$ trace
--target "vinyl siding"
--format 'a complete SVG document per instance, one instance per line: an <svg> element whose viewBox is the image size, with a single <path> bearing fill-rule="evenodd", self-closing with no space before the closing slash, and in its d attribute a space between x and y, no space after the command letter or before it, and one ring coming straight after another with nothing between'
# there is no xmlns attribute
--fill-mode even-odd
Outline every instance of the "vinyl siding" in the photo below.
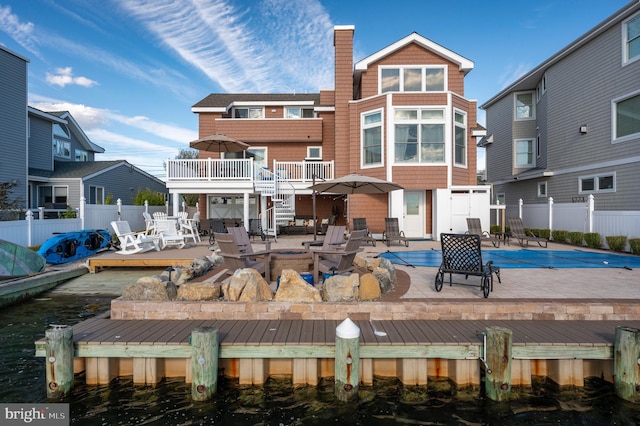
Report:
<svg viewBox="0 0 640 426"><path fill-rule="evenodd" d="M500 100L488 110L486 115L487 131L487 135L493 135L493 143L486 147L487 179L491 182L511 177L512 173L512 156L513 148L512 125L512 116L513 100L511 96L507 96Z"/></svg>
<svg viewBox="0 0 640 426"><path fill-rule="evenodd" d="M155 192L168 193L164 184L157 181L123 164L111 170L85 180L84 188L85 192L84 196L89 200L89 186L101 186L105 188L105 197L109 194L113 194L113 200L121 199L123 204L130 205L135 197L139 189L143 191L148 188Z"/></svg>
<svg viewBox="0 0 640 426"><path fill-rule="evenodd" d="M4 49L0 48L0 100L0 139L3 149L3 155L0 161L0 182L10 182L16 179L17 185L11 188L10 197L21 200L26 207L28 181L27 172L27 62Z"/></svg>
<svg viewBox="0 0 640 426"><path fill-rule="evenodd" d="M29 118L30 127L29 148L29 167L52 171L54 167L53 165L52 142L52 128L53 124L48 121L32 115Z"/></svg>

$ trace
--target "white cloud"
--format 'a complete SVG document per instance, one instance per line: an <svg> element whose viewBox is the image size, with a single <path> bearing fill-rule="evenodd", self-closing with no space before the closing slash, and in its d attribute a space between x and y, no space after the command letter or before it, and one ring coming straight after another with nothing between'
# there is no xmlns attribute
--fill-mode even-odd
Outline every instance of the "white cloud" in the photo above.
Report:
<svg viewBox="0 0 640 426"><path fill-rule="evenodd" d="M252 92L267 93L275 91L303 91L332 86L332 52L331 35L332 25L326 12L318 1L313 0L292 4L279 0L257 3L249 20L247 10L238 10L236 6L225 0L119 0L120 5L130 14L135 17L164 44L228 92ZM291 80L304 87L291 87ZM309 69L317 70L309 74Z"/></svg>
<svg viewBox="0 0 640 426"><path fill-rule="evenodd" d="M91 87L98 84L97 82L88 78L82 76L78 77L74 77L70 66L65 68L58 68L55 70L56 74L46 73L46 81L50 83L61 87L65 87L66 85L73 84L79 85L85 87Z"/></svg>
<svg viewBox="0 0 640 426"><path fill-rule="evenodd" d="M501 74L499 75L498 82L501 88L501 90L505 88L516 81L530 71L532 67L529 63L520 63L518 64L509 64Z"/></svg>
<svg viewBox="0 0 640 426"><path fill-rule="evenodd" d="M7 34L22 46L36 56L41 57L37 48L38 41L34 34L34 24L30 22L21 22L18 16L12 13L10 6L0 6L0 29Z"/></svg>
<svg viewBox="0 0 640 426"><path fill-rule="evenodd" d="M113 113L109 113L107 116L115 121L119 122L128 126L142 130L150 134L161 137L165 139L181 143L186 144L190 141L197 139L197 132L193 130L175 126L150 120L148 117L140 116L128 117Z"/></svg>

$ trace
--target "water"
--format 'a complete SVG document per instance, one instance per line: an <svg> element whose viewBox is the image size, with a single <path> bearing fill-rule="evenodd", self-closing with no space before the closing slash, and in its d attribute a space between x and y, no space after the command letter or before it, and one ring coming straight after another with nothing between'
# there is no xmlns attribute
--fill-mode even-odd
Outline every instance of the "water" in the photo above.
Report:
<svg viewBox="0 0 640 426"><path fill-rule="evenodd" d="M195 402L190 399L191 387L180 380L168 380L155 387L134 385L129 377L116 380L107 386L88 386L78 379L72 392L63 402L70 402L72 425L161 425L232 424L236 426L251 425L312 425L347 424L372 426L401 424L408 425L632 425L640 424L640 407L620 400L614 396L612 386L599 380L589 380L585 388L559 392L540 379L531 390L518 390L518 401L498 403L481 398L477 392L435 391L404 387L396 379L377 379L373 387L361 387L358 402L344 403L335 400L332 380L323 380L318 387L304 387L295 390L287 379L274 379L260 387L240 387L236 381L220 378L218 392L211 402ZM3 326L0 330L0 402L46 403L44 359L35 357L33 342L42 337L49 324L73 324L108 310L110 297L51 295L0 310L0 320Z"/></svg>

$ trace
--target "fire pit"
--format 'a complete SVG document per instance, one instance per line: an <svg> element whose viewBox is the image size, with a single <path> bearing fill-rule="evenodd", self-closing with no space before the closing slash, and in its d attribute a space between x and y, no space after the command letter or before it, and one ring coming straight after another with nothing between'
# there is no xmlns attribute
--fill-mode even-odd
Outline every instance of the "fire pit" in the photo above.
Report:
<svg viewBox="0 0 640 426"><path fill-rule="evenodd" d="M292 269L300 273L312 271L313 267L313 259L310 252L297 250L285 250L275 251L271 253L271 277L276 277L280 275L283 269Z"/></svg>

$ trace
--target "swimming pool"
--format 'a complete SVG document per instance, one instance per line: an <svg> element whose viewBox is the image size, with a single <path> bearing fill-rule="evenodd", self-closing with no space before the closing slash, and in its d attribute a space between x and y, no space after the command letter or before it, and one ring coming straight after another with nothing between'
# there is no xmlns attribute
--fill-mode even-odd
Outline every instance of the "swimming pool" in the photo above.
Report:
<svg viewBox="0 0 640 426"><path fill-rule="evenodd" d="M578 250L538 250L523 249L519 250L482 250L483 262L491 261L502 268L631 268L640 268L640 256L628 255L604 252L593 252ZM422 250L420 251L406 251L394 252L388 251L379 255L398 265L408 264L416 266L439 267L442 257L440 250Z"/></svg>

